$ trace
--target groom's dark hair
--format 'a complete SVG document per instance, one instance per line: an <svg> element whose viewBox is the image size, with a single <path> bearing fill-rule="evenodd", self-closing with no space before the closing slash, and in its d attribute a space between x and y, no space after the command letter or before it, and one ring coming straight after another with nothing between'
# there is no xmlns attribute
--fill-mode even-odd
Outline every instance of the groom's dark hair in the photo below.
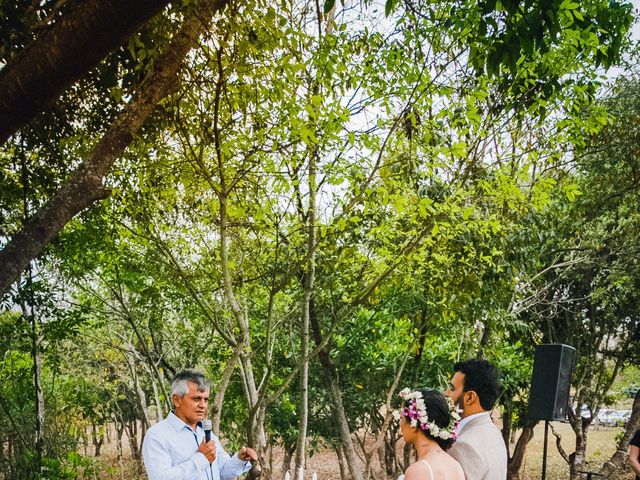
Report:
<svg viewBox="0 0 640 480"><path fill-rule="evenodd" d="M463 391L473 391L478 395L482 408L486 411L490 411L495 404L500 392L499 371L493 364L486 360L482 359L470 359L465 361L454 363L454 372L461 372L464 376Z"/></svg>

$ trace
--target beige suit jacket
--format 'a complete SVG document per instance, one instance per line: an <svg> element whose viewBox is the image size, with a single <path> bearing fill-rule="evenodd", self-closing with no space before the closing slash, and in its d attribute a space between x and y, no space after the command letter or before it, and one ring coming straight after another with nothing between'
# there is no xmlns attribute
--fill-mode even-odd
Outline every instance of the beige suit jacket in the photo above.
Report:
<svg viewBox="0 0 640 480"><path fill-rule="evenodd" d="M507 451L499 429L493 424L490 415L482 415L471 420L461 429L457 440L448 452L460 463L464 471L466 480L505 480L507 475Z"/></svg>

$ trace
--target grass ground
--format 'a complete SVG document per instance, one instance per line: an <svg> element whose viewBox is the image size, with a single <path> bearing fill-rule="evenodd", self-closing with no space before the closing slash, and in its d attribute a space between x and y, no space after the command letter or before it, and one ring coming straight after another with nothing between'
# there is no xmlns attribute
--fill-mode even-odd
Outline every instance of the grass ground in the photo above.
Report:
<svg viewBox="0 0 640 480"><path fill-rule="evenodd" d="M616 445L615 436L622 430L618 428L607 428L603 427L598 430L590 430L588 435L587 448L587 461L584 470L598 471L601 465L615 452ZM528 480L541 479L544 437L544 424L540 423L535 430L534 437L530 443L524 467L524 479ZM556 440L550 429L548 442L547 475L547 480L563 480L568 478L568 467L556 448ZM561 444L566 452L571 453L574 449L575 437L569 423L552 422L553 429L562 437ZM630 472L628 476L621 476L619 480L634 479Z"/></svg>
<svg viewBox="0 0 640 480"><path fill-rule="evenodd" d="M622 429L602 427L599 430L589 430L587 445L587 462L584 469L598 471L601 465L615 453L616 444L615 437ZM524 471L526 480L541 479L544 435L544 426L542 422L536 429L528 450ZM550 429L549 436L547 476L547 480L563 480L568 478L568 468L566 463L559 454L555 444L556 440ZM575 436L568 423L553 422L552 425L556 432L562 436L561 443L566 452L571 453L574 449ZM628 475L621 474L618 480L633 480L634 476L629 468Z"/></svg>

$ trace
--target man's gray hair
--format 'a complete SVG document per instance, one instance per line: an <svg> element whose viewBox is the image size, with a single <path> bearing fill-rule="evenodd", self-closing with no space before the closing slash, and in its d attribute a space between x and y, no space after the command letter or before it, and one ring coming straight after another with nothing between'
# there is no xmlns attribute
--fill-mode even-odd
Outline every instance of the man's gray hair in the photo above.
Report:
<svg viewBox="0 0 640 480"><path fill-rule="evenodd" d="M203 373L193 369L186 369L176 374L171 385L171 396L176 395L179 397L183 397L189 392L188 383L192 382L196 385L198 392L205 392L210 390L210 383L205 377Z"/></svg>

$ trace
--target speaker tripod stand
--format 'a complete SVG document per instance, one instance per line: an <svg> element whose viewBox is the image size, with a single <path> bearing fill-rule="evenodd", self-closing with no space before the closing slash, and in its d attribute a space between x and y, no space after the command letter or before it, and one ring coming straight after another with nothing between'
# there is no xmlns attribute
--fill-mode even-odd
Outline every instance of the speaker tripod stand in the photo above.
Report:
<svg viewBox="0 0 640 480"><path fill-rule="evenodd" d="M545 420L545 429L543 447L542 471L541 480L546 480L547 457L548 447L548 436L549 424L549 420Z"/></svg>

